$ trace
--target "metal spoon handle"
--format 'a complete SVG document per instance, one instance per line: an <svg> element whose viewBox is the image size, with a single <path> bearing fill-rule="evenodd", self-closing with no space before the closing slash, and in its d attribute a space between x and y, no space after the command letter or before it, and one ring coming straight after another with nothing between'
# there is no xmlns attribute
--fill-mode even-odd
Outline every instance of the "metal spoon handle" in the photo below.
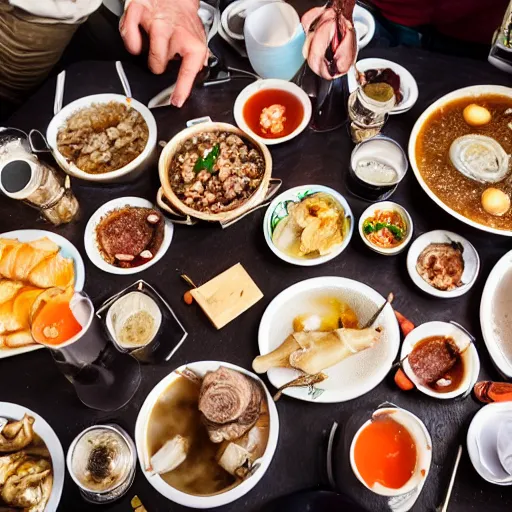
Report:
<svg viewBox="0 0 512 512"><path fill-rule="evenodd" d="M64 88L65 84L66 71L64 70L59 73L57 77L56 88L54 102L54 115L57 115L60 111L62 109L63 103Z"/></svg>
<svg viewBox="0 0 512 512"><path fill-rule="evenodd" d="M125 94L127 98L132 98L132 93L130 85L125 72L122 64L120 61L116 61L116 69L123 88Z"/></svg>
<svg viewBox="0 0 512 512"><path fill-rule="evenodd" d="M379 308L376 312L370 319L363 327L363 329L371 327L380 315L386 306L387 304L391 304L392 300L393 302L394 297L393 293L389 293L386 299L386 300Z"/></svg>

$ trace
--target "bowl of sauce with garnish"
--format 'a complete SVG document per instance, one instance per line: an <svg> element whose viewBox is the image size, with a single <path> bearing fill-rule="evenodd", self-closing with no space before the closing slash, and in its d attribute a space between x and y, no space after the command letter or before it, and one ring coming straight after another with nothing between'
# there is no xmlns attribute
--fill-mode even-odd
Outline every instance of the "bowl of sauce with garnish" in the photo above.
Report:
<svg viewBox="0 0 512 512"><path fill-rule="evenodd" d="M430 468L432 453L432 445L430 436L423 422L413 414L401 408L388 407L376 410L368 421L364 423L354 436L350 451L350 462L355 475L362 484L374 493L384 496L397 496L405 494L422 485L427 477Z"/></svg>
<svg viewBox="0 0 512 512"><path fill-rule="evenodd" d="M260 142L267 145L278 144L293 139L303 131L309 124L312 113L311 101L306 93L298 86L288 81L276 79L267 79L254 82L241 91L235 102L234 109L234 117L239 128Z"/></svg>

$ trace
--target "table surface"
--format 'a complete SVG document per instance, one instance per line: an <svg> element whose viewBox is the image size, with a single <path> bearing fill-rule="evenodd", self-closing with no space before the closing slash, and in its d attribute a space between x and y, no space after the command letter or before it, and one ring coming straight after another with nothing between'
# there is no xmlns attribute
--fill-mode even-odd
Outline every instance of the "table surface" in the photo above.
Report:
<svg viewBox="0 0 512 512"><path fill-rule="evenodd" d="M103 274L85 255L83 236L86 221L99 206L113 198L134 195L154 200L159 181L156 167L136 183L112 186L94 186L73 181L73 188L82 206L79 222L53 229L37 219L37 212L14 200L0 199L0 232L37 227L58 232L75 244L86 261L86 290L96 304L141 277L158 288L180 318L190 335L171 361L160 366L143 366L141 387L128 405L112 414L88 409L78 400L70 383L60 374L49 353L43 350L0 361L0 400L22 404L42 415L53 426L66 452L76 434L94 423L116 421L133 436L138 411L151 389L173 369L185 363L200 360L222 360L248 368L258 352L257 335L260 319L270 301L285 288L304 279L320 276L341 276L362 281L385 295L395 292L395 307L417 324L433 320L457 320L474 334L482 365L480 379L499 379L482 339L479 320L480 297L488 274L499 258L512 247L511 239L480 232L454 219L429 200L410 171L392 198L409 210L415 224L415 235L438 228L451 230L471 240L481 256L481 270L475 285L465 296L448 301L424 295L413 285L406 271L406 252L394 257L382 257L366 248L356 231L347 249L337 258L319 267L294 267L278 259L266 245L262 231L263 209L224 231L216 226L203 224L193 227L177 226L171 247L165 257L153 267L134 277ZM468 425L480 405L471 397L461 401L437 401L415 391L406 394L398 390L390 378L385 380L375 390L355 400L337 404L312 404L284 397L277 403L280 420L280 438L272 464L255 489L233 504L217 509L221 512L262 510L270 500L284 494L322 484L322 443L333 422L349 426L386 400L412 411L426 423L433 440L433 463L424 489L413 510L432 511L443 499L458 444L464 444ZM402 48L366 49L361 55L387 58L405 66L416 78L419 88L419 100L410 112L390 119L383 132L406 147L413 123L427 106L446 93L464 86L488 83L510 85L510 78L485 63ZM368 204L347 195L345 181L352 145L346 127L325 135L308 130L292 142L271 148L274 163L273 176L283 179L283 189L313 182L329 186L345 194L357 219ZM202 283L240 261L262 290L265 298L219 332L215 330L197 306L186 306L181 299L185 288L177 270L182 270ZM234 123L232 108L235 97L247 82L240 81L195 91L189 102L180 110L168 107L155 110L160 139L167 140L183 128L187 120L209 114L214 120ZM512 489L490 485L478 476L464 452L449 511L505 510L512 506ZM73 65L67 75L65 102L93 93L122 91L112 62L86 62ZM44 85L10 120L10 127L45 129L52 116L54 80ZM170 502L153 489L138 468L134 485L125 497L105 509L122 512L131 511L130 500L136 493L150 512L188 509ZM341 488L372 511L384 510L383 505L345 470L348 453L342 441L336 450ZM142 67L126 66L134 97L145 102L168 84L168 77L155 77ZM84 502L68 474L59 510L78 512L95 508Z"/></svg>

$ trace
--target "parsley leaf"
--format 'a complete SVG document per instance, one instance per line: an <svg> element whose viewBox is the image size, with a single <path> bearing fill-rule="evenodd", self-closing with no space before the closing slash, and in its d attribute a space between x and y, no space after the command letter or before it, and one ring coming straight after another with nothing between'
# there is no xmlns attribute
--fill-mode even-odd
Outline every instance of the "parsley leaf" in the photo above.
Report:
<svg viewBox="0 0 512 512"><path fill-rule="evenodd" d="M205 157L199 157L195 164L193 169L196 174L203 170L205 170L212 174L215 172L213 169L215 163L220 153L220 145L217 143Z"/></svg>

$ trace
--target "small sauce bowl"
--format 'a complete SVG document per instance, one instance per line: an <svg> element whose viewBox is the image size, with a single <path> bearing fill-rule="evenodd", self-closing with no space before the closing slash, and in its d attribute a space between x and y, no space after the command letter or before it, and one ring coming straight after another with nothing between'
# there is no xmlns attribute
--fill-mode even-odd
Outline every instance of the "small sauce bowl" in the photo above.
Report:
<svg viewBox="0 0 512 512"><path fill-rule="evenodd" d="M372 418L362 425L353 438L350 449L350 463L353 471L358 480L367 488L376 494L383 496L399 496L412 491L417 488L422 486L428 475L431 463L432 453L432 443L428 430L421 420L413 414L406 410L399 408L389 407L378 409L372 414ZM416 464L411 476L407 482L399 488L393 488L387 487L376 481L371 487L366 482L360 473L355 460L355 448L358 440L364 430L374 422L387 416L398 423L406 429L414 441L416 448Z"/></svg>
<svg viewBox="0 0 512 512"><path fill-rule="evenodd" d="M451 323L439 321L433 321L422 324L411 331L407 336L402 344L401 357L403 369L407 376L421 392L434 398L443 399L451 399L463 394L477 382L480 367L480 363L478 353L469 335L462 329ZM413 371L407 357L418 343L427 338L436 336L449 337L453 340L461 352L460 355L462 361L464 374L457 388L451 391L445 392L439 392L427 385L419 379Z"/></svg>
<svg viewBox="0 0 512 512"><path fill-rule="evenodd" d="M364 211L359 220L358 227L358 231L363 241L369 248L378 253L387 256L396 255L404 250L412 238L413 232L413 222L409 213L399 204L389 201L384 201L373 204ZM363 228L365 220L375 216L376 211L384 211L386 210L390 210L398 212L405 222L406 226L405 236L401 243L395 247L387 248L380 247L371 242L365 235Z"/></svg>

